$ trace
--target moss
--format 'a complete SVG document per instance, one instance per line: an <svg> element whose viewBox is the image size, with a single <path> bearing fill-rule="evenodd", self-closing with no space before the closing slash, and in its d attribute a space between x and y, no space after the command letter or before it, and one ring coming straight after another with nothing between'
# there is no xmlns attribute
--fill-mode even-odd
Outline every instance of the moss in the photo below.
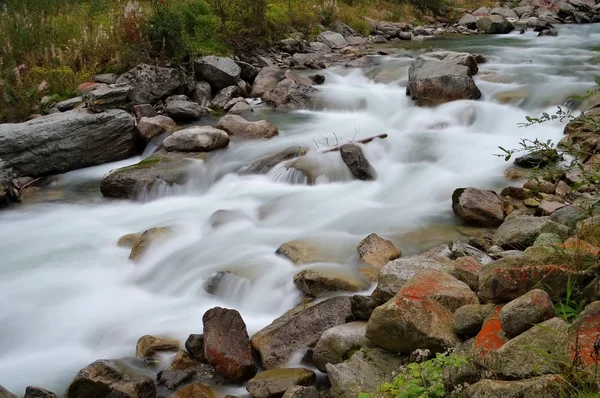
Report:
<svg viewBox="0 0 600 398"><path fill-rule="evenodd" d="M157 155L153 155L143 160L136 164L117 169L114 173L120 173L138 170L147 169L152 167L164 161L169 162L170 160L163 157Z"/></svg>

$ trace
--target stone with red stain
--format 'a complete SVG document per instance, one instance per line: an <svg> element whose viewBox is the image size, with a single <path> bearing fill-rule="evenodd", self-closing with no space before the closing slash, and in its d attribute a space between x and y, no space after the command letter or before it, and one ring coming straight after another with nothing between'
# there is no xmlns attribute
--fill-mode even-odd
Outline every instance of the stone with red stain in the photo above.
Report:
<svg viewBox="0 0 600 398"><path fill-rule="evenodd" d="M495 352L503 346L508 339L501 327L499 320L499 314L503 306L497 306L489 317L484 322L480 332L478 333L473 342L472 349L476 362L486 363Z"/></svg>
<svg viewBox="0 0 600 398"><path fill-rule="evenodd" d="M249 380L256 375L258 368L252 356L252 350L246 326L238 311L216 307L207 311L203 316L204 334L204 354L208 362L215 367L216 372L223 377L231 381L237 382Z"/></svg>
<svg viewBox="0 0 600 398"><path fill-rule="evenodd" d="M514 337L524 332L530 328L535 324L540 323L548 319L552 318L556 315L553 303L548 293L540 289L534 289L522 296L510 302L504 306L500 312L499 318L502 328L508 336Z"/></svg>
<svg viewBox="0 0 600 398"><path fill-rule="evenodd" d="M519 259L506 257L485 266L480 276L479 297L486 302L496 302L509 301L521 296L535 288L540 288L559 296L564 294L569 283L578 283L581 278L580 273L568 267L556 265L523 265Z"/></svg>
<svg viewBox="0 0 600 398"><path fill-rule="evenodd" d="M570 338L569 351L570 357L573 361L577 355L581 363L587 370L594 371L599 367L600 361L600 301L594 301L586 307L584 311L578 316L572 324L572 330Z"/></svg>
<svg viewBox="0 0 600 398"><path fill-rule="evenodd" d="M89 94L92 91L99 89L108 87L108 85L103 83L89 82L83 82L85 83L81 83L76 89L76 92L77 96L81 96Z"/></svg>
<svg viewBox="0 0 600 398"><path fill-rule="evenodd" d="M459 257L448 270L448 273L457 279L465 283L474 291L478 291L479 287L479 275L483 269L483 265L473 257Z"/></svg>

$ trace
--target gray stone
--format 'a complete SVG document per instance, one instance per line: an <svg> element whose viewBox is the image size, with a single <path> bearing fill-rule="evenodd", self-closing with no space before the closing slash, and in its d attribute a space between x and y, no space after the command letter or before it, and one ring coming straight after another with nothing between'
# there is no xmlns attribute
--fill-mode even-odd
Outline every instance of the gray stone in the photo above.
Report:
<svg viewBox="0 0 600 398"><path fill-rule="evenodd" d="M349 358L352 353L362 348L373 346L371 342L365 337L367 322L351 322L349 323L336 326L324 332L317 343L313 351L312 362L320 371L326 372L326 364L338 364Z"/></svg>
<svg viewBox="0 0 600 398"><path fill-rule="evenodd" d="M377 307L383 303L375 298L368 296L358 295L354 295L349 299L351 299L352 311L353 315L357 320L368 321L376 307Z"/></svg>
<svg viewBox="0 0 600 398"><path fill-rule="evenodd" d="M261 68L250 64L246 62L236 61L236 62L241 69L241 73L240 78L249 84L253 84L257 76L261 69Z"/></svg>
<svg viewBox="0 0 600 398"><path fill-rule="evenodd" d="M499 15L492 15L479 18L476 23L477 29L484 33L489 34L505 34L509 33L514 30L514 26L503 17Z"/></svg>
<svg viewBox="0 0 600 398"><path fill-rule="evenodd" d="M113 73L107 73L105 74L99 74L94 76L93 79L96 83L113 84L115 83L119 76Z"/></svg>
<svg viewBox="0 0 600 398"><path fill-rule="evenodd" d="M81 97L77 97L62 101L56 104L56 108L60 111L63 112L72 110L84 102L84 99Z"/></svg>
<svg viewBox="0 0 600 398"><path fill-rule="evenodd" d="M546 375L523 380L508 381L484 379L468 386L451 397L456 398L538 398L542 397L549 398L557 398L562 397L567 387L567 383L560 375Z"/></svg>
<svg viewBox="0 0 600 398"><path fill-rule="evenodd" d="M227 104L233 99L239 97L244 97L245 93L239 86L235 85L236 86L231 86L224 88L217 93L211 101L212 105L216 106L220 108L224 109Z"/></svg>
<svg viewBox="0 0 600 398"><path fill-rule="evenodd" d="M278 44L278 47L283 51L291 55L296 54L294 53L302 52L302 43L295 39L291 38L281 40Z"/></svg>
<svg viewBox="0 0 600 398"><path fill-rule="evenodd" d="M242 115L253 112L254 110L250 104L244 100L236 103L228 110L228 114L235 115Z"/></svg>
<svg viewBox="0 0 600 398"><path fill-rule="evenodd" d="M467 257L471 257L481 264L484 265L491 263L493 260L492 258L482 251L468 244L466 244L456 239L452 244L450 249L455 258Z"/></svg>
<svg viewBox="0 0 600 398"><path fill-rule="evenodd" d="M319 391L313 386L300 386L296 385L288 388L284 394L282 398L319 398L320 396Z"/></svg>
<svg viewBox="0 0 600 398"><path fill-rule="evenodd" d="M207 81L211 86L214 91L219 91L224 88L235 85L240 78L241 74L241 68L231 58L211 56L206 56L195 59L195 68L198 79Z"/></svg>
<svg viewBox="0 0 600 398"><path fill-rule="evenodd" d="M482 190L475 188L460 188L455 190L452 196L452 208L453 212L468 224L485 227L496 227L503 223L504 217L504 205L502 200L494 191Z"/></svg>
<svg viewBox="0 0 600 398"><path fill-rule="evenodd" d="M533 244L533 246L550 246L560 244L564 241L557 234L551 233L541 233L535 240Z"/></svg>
<svg viewBox="0 0 600 398"><path fill-rule="evenodd" d="M533 13L534 9L534 7L530 6L521 6L513 8L513 10L518 17L520 18L529 14Z"/></svg>
<svg viewBox="0 0 600 398"><path fill-rule="evenodd" d="M499 314L499 321L502 328L509 337L515 337L529 329L535 324L540 323L556 316L553 303L549 295L545 291L538 289L534 289L522 296L510 302L503 307Z"/></svg>
<svg viewBox="0 0 600 398"><path fill-rule="evenodd" d="M108 109L114 109L124 105L133 89L132 86L125 84L117 84L113 85L110 85L106 87L95 90L84 96L86 107L95 112L102 112Z"/></svg>
<svg viewBox="0 0 600 398"><path fill-rule="evenodd" d="M167 99L166 104L164 108L166 114L175 120L196 120L200 118L204 115L204 108L199 104L186 99L187 100L173 99Z"/></svg>
<svg viewBox="0 0 600 398"><path fill-rule="evenodd" d="M463 306L456 310L453 315L453 329L457 335L467 337L472 337L477 335L481 329L486 318L491 315L495 307L494 304L470 304Z"/></svg>
<svg viewBox="0 0 600 398"><path fill-rule="evenodd" d="M317 37L317 41L322 43L333 49L340 49L347 46L349 44L344 37L339 33L330 31L326 31L321 33Z"/></svg>
<svg viewBox="0 0 600 398"><path fill-rule="evenodd" d="M163 141L164 148L168 151L193 152L205 152L227 147L230 140L228 135L225 131L208 126L195 126L180 130L173 133Z"/></svg>
<svg viewBox="0 0 600 398"><path fill-rule="evenodd" d="M252 122L246 120L240 116L236 115L226 115L219 120L217 128L224 130L229 134L237 138L271 138L278 135L278 129L270 123L264 120Z"/></svg>
<svg viewBox="0 0 600 398"><path fill-rule="evenodd" d="M556 211L550 215L550 220L566 226L571 230L574 230L577 224L577 222L586 218L586 212L582 210L582 209L575 205L568 205Z"/></svg>
<svg viewBox="0 0 600 398"><path fill-rule="evenodd" d="M148 104L141 104L137 105L132 106L132 112L138 122L141 118L146 117L150 118L153 117L158 116L157 112L156 111L152 105Z"/></svg>
<svg viewBox="0 0 600 398"><path fill-rule="evenodd" d="M307 84L300 83L292 78L288 77L278 83L273 89L262 96L263 100L273 106L278 108L291 109L296 109L307 108L310 102L310 93L316 90L310 85L310 82Z"/></svg>
<svg viewBox="0 0 600 398"><path fill-rule="evenodd" d="M129 100L134 104L151 104L165 98L177 90L186 85L186 78L183 72L177 69L159 67L145 64L141 64L117 78L116 84L126 84L132 86L133 90L129 95Z"/></svg>
<svg viewBox="0 0 600 398"><path fill-rule="evenodd" d="M251 97L261 97L268 92L272 91L279 82L285 79L285 72L275 67L268 67L262 69L257 75L253 85L251 93Z"/></svg>
<svg viewBox="0 0 600 398"><path fill-rule="evenodd" d="M491 15L498 15L507 18L519 19L519 16L512 10L508 8L498 7L495 8L490 11Z"/></svg>
<svg viewBox="0 0 600 398"><path fill-rule="evenodd" d="M352 173L357 179L367 181L374 180L376 177L376 172L368 160L364 155L360 146L352 143L342 144L340 148L340 152L342 159Z"/></svg>
<svg viewBox="0 0 600 398"><path fill-rule="evenodd" d="M191 94L191 100L197 103L204 108L208 106L212 99L212 92L211 87L209 83L205 81L198 81L195 85L193 90Z"/></svg>
<svg viewBox="0 0 600 398"><path fill-rule="evenodd" d="M320 270L306 269L294 275L294 283L297 288L308 295L315 297L327 296L333 292L356 292L366 287L358 278L354 278L344 273L327 270Z"/></svg>
<svg viewBox="0 0 600 398"><path fill-rule="evenodd" d="M310 386L316 382L316 374L310 370L302 368L280 368L278 369L271 369L260 373L248 382L246 388L253 398L273 398L282 396L289 388L297 385L306 386Z"/></svg>
<svg viewBox="0 0 600 398"><path fill-rule="evenodd" d="M0 398L17 398L17 396L6 389L0 385Z"/></svg>
<svg viewBox="0 0 600 398"><path fill-rule="evenodd" d="M470 14L465 14L458 22L458 24L467 28L473 30L477 29L477 24L476 26L477 18Z"/></svg>
<svg viewBox="0 0 600 398"><path fill-rule="evenodd" d="M76 169L125 159L136 153L138 143L134 120L127 112L120 110L110 110L99 114L83 111L71 111L52 115L18 124L0 124L0 159L19 176L38 176L61 173Z"/></svg>
<svg viewBox="0 0 600 398"><path fill-rule="evenodd" d="M517 216L508 218L498 229L494 235L494 243L505 248L516 249L523 249L532 245L540 234L545 233L553 233L564 239L569 235L569 228L561 224L556 223L547 217L537 217L522 215Z"/></svg>
<svg viewBox="0 0 600 398"><path fill-rule="evenodd" d="M162 134L171 132L177 130L177 125L174 120L167 116L161 115L151 117L143 117L138 121L137 128L138 132L145 142L148 142L154 138Z"/></svg>
<svg viewBox="0 0 600 398"><path fill-rule="evenodd" d="M477 61L475 56L465 52L443 51L438 51L436 52L432 52L421 55L416 59L429 60L440 61L451 64L456 65L460 65L468 67L471 75L475 75L478 71Z"/></svg>
<svg viewBox="0 0 600 398"><path fill-rule="evenodd" d="M8 202L9 196L10 194L11 182L13 175L12 169L6 166L5 162L0 159L0 205L4 204L4 203Z"/></svg>
<svg viewBox="0 0 600 398"><path fill-rule="evenodd" d="M54 393L42 388L34 386L28 386L26 389L24 398L54 398L58 397ZM0 395L1 397L1 392Z"/></svg>

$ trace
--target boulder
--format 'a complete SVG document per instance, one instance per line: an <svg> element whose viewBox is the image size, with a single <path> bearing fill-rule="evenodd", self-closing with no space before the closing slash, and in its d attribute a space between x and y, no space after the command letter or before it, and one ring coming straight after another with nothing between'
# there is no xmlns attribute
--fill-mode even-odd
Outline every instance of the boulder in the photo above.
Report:
<svg viewBox="0 0 600 398"><path fill-rule="evenodd" d="M149 358L153 356L159 352L176 352L179 350L180 342L174 339L162 337L156 337L149 335L145 335L138 340L136 346L136 356L143 358Z"/></svg>
<svg viewBox="0 0 600 398"><path fill-rule="evenodd" d="M276 369L272 369L262 372L248 382L246 389L253 398L273 398L282 396L287 389L296 385L305 386L310 386L314 384L316 380L316 376L314 372L310 370L302 368L280 368Z"/></svg>
<svg viewBox="0 0 600 398"><path fill-rule="evenodd" d="M164 148L168 151L191 152L205 152L227 147L230 140L229 135L225 131L209 126L194 126L174 132L163 141Z"/></svg>
<svg viewBox="0 0 600 398"><path fill-rule="evenodd" d="M203 80L208 82L211 86L214 92L216 92L226 87L236 85L241 75L241 68L237 65L233 59L224 57L209 56L206 56L195 59L195 69L198 80Z"/></svg>
<svg viewBox="0 0 600 398"><path fill-rule="evenodd" d="M279 41L278 46L281 50L291 55L295 54L296 53L302 52L303 48L302 43L299 41L295 39L291 38L287 38Z"/></svg>
<svg viewBox="0 0 600 398"><path fill-rule="evenodd" d="M326 372L326 364L332 364L334 365L342 362L351 356L355 352L365 347L373 347L372 343L365 337L367 322L351 322L349 323L336 326L324 332L317 343L313 351L312 362L320 371Z"/></svg>
<svg viewBox="0 0 600 398"><path fill-rule="evenodd" d="M519 157L514 160L514 164L524 168L542 168L552 163L560 162L560 156L555 148L550 150L543 150L531 152Z"/></svg>
<svg viewBox="0 0 600 398"><path fill-rule="evenodd" d="M280 69L276 67L266 67L261 70L256 77L253 85L251 93L251 97L255 98L257 97L261 97L268 92L272 91L279 82L285 79L285 73Z"/></svg>
<svg viewBox="0 0 600 398"><path fill-rule="evenodd" d="M309 105L311 100L310 93L316 90L309 84L300 83L292 78L285 78L285 79L277 83L273 90L266 93L262 96L263 100L274 107L288 109L298 109L307 108Z"/></svg>
<svg viewBox="0 0 600 398"><path fill-rule="evenodd" d="M212 99L212 91L211 87L209 83L205 81L198 81L195 85L190 96L191 100L195 102L204 108L208 107Z"/></svg>
<svg viewBox="0 0 600 398"><path fill-rule="evenodd" d="M144 232L132 246L130 254L129 259L133 261L139 261L151 246L163 241L167 239L172 236L173 230L169 227L160 227L156 228L152 228ZM144 336L147 337L152 337L150 336Z"/></svg>
<svg viewBox="0 0 600 398"><path fill-rule="evenodd" d="M0 385L0 398L17 398L17 396L6 389Z"/></svg>
<svg viewBox="0 0 600 398"><path fill-rule="evenodd" d="M228 114L235 115L241 115L253 112L254 110L253 108L248 102L244 100L245 101L240 101L236 103L228 110Z"/></svg>
<svg viewBox="0 0 600 398"><path fill-rule="evenodd" d="M345 143L340 148L340 153L343 161L348 167L353 175L359 180L370 181L376 179L376 172L368 160L364 155L360 146L353 143Z"/></svg>
<svg viewBox="0 0 600 398"><path fill-rule="evenodd" d="M99 83L110 84L114 84L118 78L118 75L113 73L104 73L106 74L102 74L94 75L93 78L94 82Z"/></svg>
<svg viewBox="0 0 600 398"><path fill-rule="evenodd" d="M118 84L126 84L134 88L129 94L129 100L134 104L151 104L165 98L186 85L186 78L183 72L174 68L165 68L145 64L141 64L120 76L115 83Z"/></svg>
<svg viewBox="0 0 600 398"><path fill-rule="evenodd" d="M368 321L376 307L377 307L383 303L378 300L374 299L373 297L361 295L354 295L350 297L351 302L352 310L353 315L357 320Z"/></svg>
<svg viewBox="0 0 600 398"><path fill-rule="evenodd" d="M491 15L498 15L503 17L506 19L510 18L517 19L518 21L519 17L515 11L514 11L509 8L497 7L493 9L490 12Z"/></svg>
<svg viewBox="0 0 600 398"><path fill-rule="evenodd" d="M458 22L458 24L472 30L476 30L477 28L477 18L470 14L464 14L466 15L462 16Z"/></svg>
<svg viewBox="0 0 600 398"><path fill-rule="evenodd" d="M59 102L56 105L56 107L59 111L64 112L72 110L83 103L84 101L83 97L75 97L70 99Z"/></svg>
<svg viewBox="0 0 600 398"><path fill-rule="evenodd" d="M204 336L201 334L192 334L188 336L188 337L185 343L185 348L191 357L197 361L203 363L207 363L207 360L204 354Z"/></svg>
<svg viewBox="0 0 600 398"><path fill-rule="evenodd" d="M357 279L343 273L329 270L316 270L306 269L294 275L294 284L299 290L313 297L319 297L327 295L333 292L356 292L367 286Z"/></svg>
<svg viewBox="0 0 600 398"><path fill-rule="evenodd" d="M0 159L19 176L39 176L62 173L76 169L125 159L135 154L138 148L138 144L134 118L123 110L110 110L99 114L82 111L72 111L59 113L17 124L0 124Z"/></svg>
<svg viewBox="0 0 600 398"><path fill-rule="evenodd" d="M505 305L500 312L499 317L500 324L505 333L511 337L517 336L529 329L535 324L540 323L556 316L554 306L550 297L545 291L538 289L534 289Z"/></svg>
<svg viewBox="0 0 600 398"><path fill-rule="evenodd" d="M491 315L495 308L495 304L467 304L457 309L453 315L453 329L457 335L467 337L472 337L477 335L481 331L484 321Z"/></svg>
<svg viewBox="0 0 600 398"><path fill-rule="evenodd" d="M506 20L505 18L499 15L492 15L479 18L476 23L477 29L482 32L488 34L505 34L509 33L514 30L514 25Z"/></svg>
<svg viewBox="0 0 600 398"><path fill-rule="evenodd" d="M309 151L309 148L304 146L292 146L274 154L265 156L254 161L250 164L245 166L238 170L238 174L266 174L275 166L283 161L303 156Z"/></svg>
<svg viewBox="0 0 600 398"><path fill-rule="evenodd" d="M283 243L277 250L276 254L286 257L296 265L308 264L318 262L328 262L329 258L323 253L321 248L316 244L309 240L303 239L299 239Z"/></svg>
<svg viewBox="0 0 600 398"><path fill-rule="evenodd" d="M493 359L498 349L502 347L508 339L508 338L502 329L499 322L499 313L501 309L501 306L495 306L490 314L484 321L480 331L477 334L473 342L471 349L474 362L485 367L490 366L490 361L493 365Z"/></svg>
<svg viewBox="0 0 600 398"><path fill-rule="evenodd" d="M515 12L519 18L532 14L534 10L534 7L532 6L520 6L512 9L513 12Z"/></svg>
<svg viewBox="0 0 600 398"><path fill-rule="evenodd" d="M553 233L564 239L569 235L569 228L561 224L556 223L547 217L536 217L524 215L518 215L507 219L498 229L494 235L494 243L508 249L524 249L533 244L538 236L542 233Z"/></svg>
<svg viewBox="0 0 600 398"><path fill-rule="evenodd" d="M166 382L168 378L170 384L177 384L183 376L185 378L180 372L190 373L195 381L208 385L218 385L226 383L227 381L219 376L212 365L200 362L191 357L185 350L179 350L175 356L171 364L167 370L172 373L162 375Z"/></svg>
<svg viewBox="0 0 600 398"><path fill-rule="evenodd" d="M484 379L468 386L453 396L456 398L503 398L512 397L527 398L550 397L559 397L565 390L568 384L560 375L546 375L528 379L509 381Z"/></svg>
<svg viewBox="0 0 600 398"><path fill-rule="evenodd" d="M455 65L460 65L465 66L469 68L469 75L475 75L478 71L478 63L476 57L470 54L465 52L443 51L438 51L436 52L429 52L422 55L417 58L419 59L426 60L441 61L445 63L449 63Z"/></svg>
<svg viewBox="0 0 600 398"><path fill-rule="evenodd" d="M261 68L253 65L246 62L240 61L236 62L241 69L241 73L240 78L249 84L253 84L257 76L261 69Z"/></svg>
<svg viewBox="0 0 600 398"><path fill-rule="evenodd" d="M420 106L436 106L448 102L458 100L478 100L481 96L481 92L472 79L470 69L465 66L434 60L418 59L413 62L409 68L409 80L407 92L416 103Z"/></svg>
<svg viewBox="0 0 600 398"><path fill-rule="evenodd" d="M580 221L586 218L585 212L582 209L575 205L568 205L554 212L549 218L553 221L566 226L571 230L575 229L578 221Z"/></svg>
<svg viewBox="0 0 600 398"><path fill-rule="evenodd" d="M333 49L340 49L347 46L349 44L344 37L339 33L330 31L326 31L320 33L317 37L317 41L322 43Z"/></svg>
<svg viewBox="0 0 600 398"><path fill-rule="evenodd" d="M212 105L216 106L220 108L225 109L226 106L232 99L240 97L245 97L246 95L243 89L236 85L226 87L219 91L211 101Z"/></svg>
<svg viewBox="0 0 600 398"><path fill-rule="evenodd" d="M308 307L300 307L289 312L278 318L265 328L254 334L251 339L252 346L259 354L266 369L272 369L286 362L295 351L302 348L314 346L323 332L337 325L343 324L353 319L351 303L349 297L335 297Z"/></svg>
<svg viewBox="0 0 600 398"><path fill-rule="evenodd" d="M193 102L188 99L172 98L171 97L166 100L166 103L164 109L167 115L175 120L196 120L202 117L205 112L203 107L197 103Z"/></svg>
<svg viewBox="0 0 600 398"><path fill-rule="evenodd" d="M457 279L465 283L475 292L479 290L479 276L483 268L483 265L475 259L471 257L461 257L454 261L452 266L444 268L446 272Z"/></svg>
<svg viewBox="0 0 600 398"><path fill-rule="evenodd" d="M252 349L245 324L238 311L217 307L207 311L203 316L204 344L204 355L208 362L215 367L217 374L232 382L240 382L248 380L256 375L258 368L252 356Z"/></svg>
<svg viewBox="0 0 600 398"><path fill-rule="evenodd" d="M542 200L539 204L538 208L536 210L535 215L538 216L549 216L555 212L556 211L566 206L564 203L546 200Z"/></svg>
<svg viewBox="0 0 600 398"><path fill-rule="evenodd" d="M377 348L364 348L354 353L348 360L338 364L326 364L327 375L331 384L330 393L332 397L341 398L355 398L361 393L368 393L375 394L384 382L389 382L402 364L402 360L399 356L384 350Z"/></svg>
<svg viewBox="0 0 600 398"><path fill-rule="evenodd" d="M64 397L69 398L113 397L126 398L156 398L156 390L153 380L147 377L132 377L125 374L120 371L113 361L99 360L80 370L70 385Z"/></svg>
<svg viewBox="0 0 600 398"><path fill-rule="evenodd" d="M319 398L320 396L319 391L313 386L305 387L307 386L300 386L296 385L288 388L284 394L282 398Z"/></svg>
<svg viewBox="0 0 600 398"><path fill-rule="evenodd" d="M132 112L138 122L141 118L145 117L150 118L154 117L158 115L156 111L152 105L148 104L140 104L136 105L132 105Z"/></svg>
<svg viewBox="0 0 600 398"><path fill-rule="evenodd" d="M460 188L455 190L452 196L452 208L455 214L468 224L486 227L496 227L502 224L504 217L504 207L502 199L493 191L482 190L475 188Z"/></svg>
<svg viewBox="0 0 600 398"><path fill-rule="evenodd" d="M407 281L419 273L421 270L430 268L439 270L443 268L444 264L434 260L417 256L412 257L397 259L386 264L379 272L379 280L377 286L372 295L376 299L382 301L387 301L394 297L397 293Z"/></svg>
<svg viewBox="0 0 600 398"><path fill-rule="evenodd" d="M176 392L169 396L169 398L215 398L215 395L211 389L207 386L203 384L197 382L188 385L176 391Z"/></svg>
<svg viewBox="0 0 600 398"><path fill-rule="evenodd" d="M154 138L162 134L167 133L173 132L177 129L177 125L174 120L167 116L159 115L160 116L148 117L143 117L138 121L137 125L137 129L140 135L146 143Z"/></svg>
<svg viewBox="0 0 600 398"><path fill-rule="evenodd" d="M91 82L84 82L79 85L76 89L76 95L82 97L86 95L95 90L107 87L107 84L103 83Z"/></svg>
<svg viewBox="0 0 600 398"><path fill-rule="evenodd" d="M369 265L377 268L381 268L390 261L397 259L401 256L401 252L391 241L381 238L378 234L372 233L362 240L357 247L358 258L360 259Z"/></svg>
<svg viewBox="0 0 600 398"><path fill-rule="evenodd" d="M84 96L86 107L90 109L94 112L102 112L108 109L113 109L118 108L126 103L130 94L133 92L133 86L126 84L114 84L116 85L111 85L92 91Z"/></svg>
<svg viewBox="0 0 600 398"><path fill-rule="evenodd" d="M250 122L237 115L226 115L219 120L217 128L224 130L229 134L237 138L271 138L278 135L278 129L270 123L264 120L254 122Z"/></svg>
<svg viewBox="0 0 600 398"><path fill-rule="evenodd" d="M454 240L450 248L453 256L457 258L470 257L474 259L480 263L484 265L489 263L493 261L491 257L484 252L471 245L464 243L459 240Z"/></svg>
<svg viewBox="0 0 600 398"><path fill-rule="evenodd" d="M24 398L57 398L56 394L45 389L39 387L33 386L28 386L25 391L25 393ZM4 398L2 394L0 390L0 397Z"/></svg>

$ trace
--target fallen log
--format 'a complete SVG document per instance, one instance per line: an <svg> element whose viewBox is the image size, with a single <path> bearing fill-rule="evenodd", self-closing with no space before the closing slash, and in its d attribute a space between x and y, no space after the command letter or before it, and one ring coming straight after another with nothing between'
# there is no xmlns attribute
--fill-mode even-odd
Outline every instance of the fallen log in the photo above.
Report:
<svg viewBox="0 0 600 398"><path fill-rule="evenodd" d="M372 141L377 138L384 139L388 137L388 134L380 134L375 136L374 136L356 141L351 141L347 143L363 144L366 144ZM322 153L327 153L332 152L339 151L342 145L340 145L328 149L323 151Z"/></svg>

